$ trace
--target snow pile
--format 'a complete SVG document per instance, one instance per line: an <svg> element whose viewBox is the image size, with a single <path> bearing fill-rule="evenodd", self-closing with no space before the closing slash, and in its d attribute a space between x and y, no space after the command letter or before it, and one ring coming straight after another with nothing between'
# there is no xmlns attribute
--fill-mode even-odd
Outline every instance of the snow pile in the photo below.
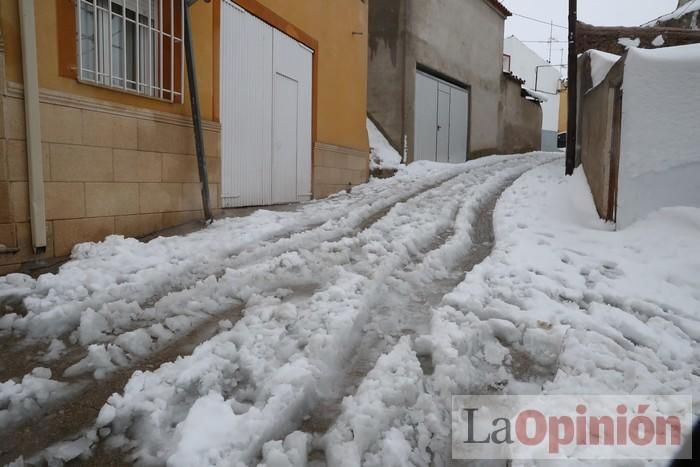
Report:
<svg viewBox="0 0 700 467"><path fill-rule="evenodd" d="M335 467L352 467L363 465L362 459L365 453L381 439L383 435L403 439L398 444L407 444L399 433L387 433L392 426L392 422L404 414L407 408L414 407L422 390L422 381L423 375L420 364L415 353L411 348L410 338L404 337L391 352L380 357L376 365L360 385L355 395L347 397L343 402L342 412L335 424L324 438L327 463ZM397 451L402 454L405 450L402 445ZM379 443L397 444L396 440ZM388 448L382 445L383 451ZM391 465L389 462L381 465ZM409 454L411 449L408 445Z"/></svg>
<svg viewBox="0 0 700 467"><path fill-rule="evenodd" d="M370 150L370 170L399 169L402 165L402 158L398 152L394 149L382 133L368 117L367 122L367 129L369 138Z"/></svg>
<svg viewBox="0 0 700 467"><path fill-rule="evenodd" d="M698 29L697 24L697 12L700 11L700 0L690 0L689 2L670 13L662 16L650 22L643 25L643 27L655 27L662 23L678 19L695 12L694 26L693 29Z"/></svg>
<svg viewBox="0 0 700 467"><path fill-rule="evenodd" d="M622 130L618 200L618 224L623 227L659 208L669 206L700 206L700 191L697 186L700 175L700 123L698 116L700 105L700 44L651 50L633 49L629 51L625 65Z"/></svg>
<svg viewBox="0 0 700 467"><path fill-rule="evenodd" d="M618 41L619 44L627 49L632 49L637 48L641 45L641 40L638 38L633 39L631 38L619 38Z"/></svg>
<svg viewBox="0 0 700 467"><path fill-rule="evenodd" d="M353 190L352 194L342 193L327 199L301 206L297 212L275 212L260 210L247 217L218 220L207 229L182 237L158 238L146 243L117 236L108 237L104 242L79 244L74 248L73 259L64 265L57 274L45 274L35 280L26 275L12 274L0 278L0 303L12 300L23 301L27 314L11 313L0 318L0 332L11 333L31 339L48 339L69 336L68 340L84 346L112 341L118 335L153 324L160 326L151 337L161 339L171 332L185 331L198 316L184 315L177 308L193 288L204 288L231 267L240 267L268 256L349 234L368 218L397 202L430 186L444 181L464 170L464 165L447 166L433 163L418 163L406 168L396 177L386 180L374 180ZM176 319L165 321L174 315L181 315Z"/></svg>
<svg viewBox="0 0 700 467"><path fill-rule="evenodd" d="M75 393L74 389L70 388L68 384L50 379L52 375L51 370L45 368L35 368L31 373L24 376L19 383L12 380L0 383L0 426L3 430L10 429L28 416L34 416L40 414L48 404L63 399Z"/></svg>
<svg viewBox="0 0 700 467"><path fill-rule="evenodd" d="M284 441L270 441L263 446L263 463L257 465L259 467L307 467L308 452L311 439L310 435L300 432L294 432L286 437Z"/></svg>
<svg viewBox="0 0 700 467"><path fill-rule="evenodd" d="M619 61L620 56L596 50L590 50L586 52L590 58L592 86L594 88L598 86L607 76L612 67Z"/></svg>
<svg viewBox="0 0 700 467"><path fill-rule="evenodd" d="M536 99L544 103L549 101L549 96L543 93L536 91L535 90L523 87L527 94Z"/></svg>
<svg viewBox="0 0 700 467"><path fill-rule="evenodd" d="M426 386L441 409L431 415L448 425L451 394L693 394L695 416L700 415L700 374L696 363L700 360L700 254L700 210L691 208L667 208L623 231L614 232L598 218L582 171L569 178L564 178L560 162L532 170L517 181L501 198L495 213L496 246L492 255L468 274L464 282L443 300L444 306L433 310L432 332L427 345L431 346L435 372ZM441 445L436 434L431 449L445 460L450 454L449 437Z"/></svg>

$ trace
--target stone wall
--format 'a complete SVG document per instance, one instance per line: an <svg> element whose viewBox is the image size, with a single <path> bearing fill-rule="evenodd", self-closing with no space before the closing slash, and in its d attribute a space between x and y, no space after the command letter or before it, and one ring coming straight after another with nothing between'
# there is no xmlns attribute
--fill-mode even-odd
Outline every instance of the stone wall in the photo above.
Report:
<svg viewBox="0 0 700 467"><path fill-rule="evenodd" d="M594 88L590 89L589 57L586 53L579 60L580 73L588 78L580 80L582 92L579 97L578 122L579 120L578 145L579 156L592 193L597 210L601 218L614 221L615 213L614 199L617 183L617 167L619 159L619 134L621 119L615 112L616 99L620 97L616 91L622 84L624 69L624 60L620 60L610 71L604 81Z"/></svg>
<svg viewBox="0 0 700 467"><path fill-rule="evenodd" d="M523 97L521 82L513 77L503 74L501 89L502 100L499 109L499 139L501 143L498 152L505 154L530 152L541 148L542 119L542 109L539 103Z"/></svg>
<svg viewBox="0 0 700 467"><path fill-rule="evenodd" d="M202 217L200 186L194 147L192 127L187 118L107 103L45 90L41 92L41 121L48 244L46 253L36 257L32 250L29 220L29 202L23 102L21 85L9 83L2 98L3 132L0 148L0 244L20 249L15 255L0 255L0 274L18 269L25 262L69 255L74 244L87 241L99 241L111 233L137 237ZM220 151L220 132L217 124L207 122L204 131L212 208L219 209Z"/></svg>

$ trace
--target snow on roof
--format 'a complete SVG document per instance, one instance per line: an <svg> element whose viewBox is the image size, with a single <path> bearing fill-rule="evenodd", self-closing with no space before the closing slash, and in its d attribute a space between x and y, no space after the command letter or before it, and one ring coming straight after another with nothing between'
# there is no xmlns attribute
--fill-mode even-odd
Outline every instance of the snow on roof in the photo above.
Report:
<svg viewBox="0 0 700 467"><path fill-rule="evenodd" d="M700 206L700 193L697 189L697 177L700 173L700 160L697 110L700 106L700 44L656 49L630 49L625 60L623 107L624 111L621 139L620 174L618 201L618 224L624 225L656 208L679 205Z"/></svg>
<svg viewBox="0 0 700 467"><path fill-rule="evenodd" d="M620 56L613 54L596 50L590 50L585 52L590 56L592 87L597 87L605 78L614 64L618 62L620 58Z"/></svg>
<svg viewBox="0 0 700 467"><path fill-rule="evenodd" d="M643 27L652 27L656 26L660 23L682 18L684 16L690 13L700 10L700 0L691 0L691 1L681 6L674 11L668 14L661 16L654 20L643 25Z"/></svg>
<svg viewBox="0 0 700 467"><path fill-rule="evenodd" d="M533 90L528 88L523 88L523 89L527 94L541 102L546 102L550 99L549 98L546 94L539 92Z"/></svg>
<svg viewBox="0 0 700 467"><path fill-rule="evenodd" d="M663 63L667 66L676 66L685 70L693 69L700 72L700 44L691 44L679 46L654 49L631 49L628 55L627 64L632 57L636 60L643 60L647 62L652 62Z"/></svg>

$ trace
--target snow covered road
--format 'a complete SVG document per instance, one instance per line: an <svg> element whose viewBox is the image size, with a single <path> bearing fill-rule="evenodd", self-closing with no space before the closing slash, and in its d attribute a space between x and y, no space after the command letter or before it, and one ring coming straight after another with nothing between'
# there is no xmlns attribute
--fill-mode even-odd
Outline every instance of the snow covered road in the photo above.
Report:
<svg viewBox="0 0 700 467"><path fill-rule="evenodd" d="M583 191L581 175L564 181L559 155L538 153L523 156L490 157L460 165L413 164L389 180L374 180L350 193L303 205L295 212L259 212L247 218L222 220L200 233L143 243L119 238L77 247L73 259L56 274L33 279L17 275L0 278L0 298L9 306L0 319L0 345L11 352L0 369L0 463L23 457L29 464L83 459L85 465L104 465L114 461L147 465L292 466L444 466L450 462L450 394L629 393L699 393L700 292L697 236L700 230L697 210L664 210L653 222L615 233L596 219L589 193ZM665 246L658 241L665 228L679 241ZM653 255L655 268L644 267Z"/></svg>
<svg viewBox="0 0 700 467"><path fill-rule="evenodd" d="M185 237L154 240L146 244L118 237L76 247L74 258L55 275L45 275L35 281L23 276L8 276L0 281L0 296L23 299L21 308L14 306L0 320L6 348L16 351L16 358L3 361L2 421L7 429L20 426L65 403L64 416L53 414L49 422L25 437L5 434L3 448L14 446L13 451L28 454L67 435L66 428L81 429L112 391L120 392L132 371L162 368L152 373L136 373L125 389L123 400L163 396L129 392L136 378L161 378L162 371L180 374L197 359L211 365L211 358L223 347L233 346L235 357L227 358L225 368L206 369L210 385L220 378L243 398L266 398L289 383L275 382L273 376L291 374L301 382L280 406L258 402L252 409L299 411L301 405L315 403L310 393L320 383L329 387L353 351L366 321L390 282L406 282L396 270L428 281L445 275L451 262L469 249L470 215L487 196L503 188L508 180L553 156L488 158L458 166L418 164L389 180L374 181L355 191L303 206L296 213L260 212L248 218L219 221L209 229ZM253 444L244 441L250 460L259 454L259 446L271 436L263 426ZM122 403L114 417L130 418L124 428L140 423L134 407ZM137 456L148 457L166 441L143 439ZM171 405L167 422L186 414L181 403ZM213 388L207 384L191 395L191 406ZM190 357L167 364L205 340ZM76 393L93 402L89 404L74 403ZM290 412L288 428L296 423ZM257 410L248 410L252 420Z"/></svg>

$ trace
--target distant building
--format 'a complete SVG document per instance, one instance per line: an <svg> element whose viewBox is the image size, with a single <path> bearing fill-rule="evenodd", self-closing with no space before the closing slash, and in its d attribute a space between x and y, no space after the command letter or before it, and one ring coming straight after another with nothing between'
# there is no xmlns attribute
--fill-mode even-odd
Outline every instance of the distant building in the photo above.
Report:
<svg viewBox="0 0 700 467"><path fill-rule="evenodd" d="M535 92L545 100L542 104L542 150L555 150L557 146L557 135L559 131L559 118L560 98L558 94L560 89L561 75L559 67L548 62L527 46L515 36L509 36L504 43L504 52L509 58L510 72L525 81L523 86L528 90Z"/></svg>
<svg viewBox="0 0 700 467"><path fill-rule="evenodd" d="M498 0L375 0L369 2L369 45L368 112L372 120L408 163L420 159L447 162L464 162L467 158L490 154L539 149L538 131L541 119L540 102L523 97L519 81L503 74L503 46L504 24L510 13Z"/></svg>

